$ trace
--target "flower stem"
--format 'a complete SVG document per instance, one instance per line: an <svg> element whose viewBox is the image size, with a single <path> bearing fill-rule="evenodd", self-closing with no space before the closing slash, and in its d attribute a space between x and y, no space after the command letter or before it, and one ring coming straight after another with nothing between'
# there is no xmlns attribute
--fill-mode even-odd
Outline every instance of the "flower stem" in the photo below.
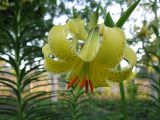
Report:
<svg viewBox="0 0 160 120"><path fill-rule="evenodd" d="M127 108L125 96L125 93L123 81L121 81L119 82L120 92L122 105L123 119L124 120L128 120L127 112Z"/></svg>

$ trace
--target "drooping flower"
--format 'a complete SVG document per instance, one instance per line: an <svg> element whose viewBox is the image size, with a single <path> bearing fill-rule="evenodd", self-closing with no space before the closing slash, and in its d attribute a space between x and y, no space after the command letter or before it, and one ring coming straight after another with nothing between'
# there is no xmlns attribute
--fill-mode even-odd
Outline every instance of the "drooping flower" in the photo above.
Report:
<svg viewBox="0 0 160 120"><path fill-rule="evenodd" d="M140 38L144 38L148 36L149 32L148 31L147 21L145 21L144 20L143 25L139 33L138 34L139 39Z"/></svg>
<svg viewBox="0 0 160 120"><path fill-rule="evenodd" d="M9 4L8 0L1 0L0 3L0 10L4 10L8 9L9 5Z"/></svg>
<svg viewBox="0 0 160 120"><path fill-rule="evenodd" d="M107 81L112 81L116 82L127 79L131 73L133 67L136 63L136 56L134 51L127 45L124 33L121 29L116 27L112 28L104 26L103 24L98 27L87 32L85 28L85 24L83 20L79 19L73 19L69 21L64 25L58 25L53 27L50 31L48 37L48 43L44 46L42 50L45 58L45 66L46 70L56 73L61 73L70 72L70 78L68 84L67 89L69 89L74 85L81 89L85 88L85 92L88 93L89 89L93 94L93 89L99 87L108 87ZM123 59L127 60L129 64L127 67L120 69L122 70L117 70L117 67Z"/></svg>

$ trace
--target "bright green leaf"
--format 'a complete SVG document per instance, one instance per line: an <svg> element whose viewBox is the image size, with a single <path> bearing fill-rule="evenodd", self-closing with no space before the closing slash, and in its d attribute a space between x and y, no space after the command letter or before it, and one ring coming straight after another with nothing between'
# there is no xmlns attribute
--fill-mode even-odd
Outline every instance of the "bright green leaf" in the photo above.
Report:
<svg viewBox="0 0 160 120"><path fill-rule="evenodd" d="M115 24L109 12L107 14L104 22L105 26L112 27L116 26L115 25Z"/></svg>
<svg viewBox="0 0 160 120"><path fill-rule="evenodd" d="M130 6L119 19L116 24L117 27L122 27L129 17L134 10L141 0L138 0Z"/></svg>

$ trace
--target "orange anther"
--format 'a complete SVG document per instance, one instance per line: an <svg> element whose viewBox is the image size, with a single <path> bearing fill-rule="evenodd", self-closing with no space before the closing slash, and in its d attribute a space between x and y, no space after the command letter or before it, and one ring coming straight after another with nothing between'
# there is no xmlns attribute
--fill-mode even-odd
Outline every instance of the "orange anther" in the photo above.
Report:
<svg viewBox="0 0 160 120"><path fill-rule="evenodd" d="M76 76L77 77L72 77L71 81L68 83L67 89L69 89L72 85L73 87L73 84L77 81L78 77Z"/></svg>
<svg viewBox="0 0 160 120"><path fill-rule="evenodd" d="M81 90L84 86L86 82L86 81L87 80L83 79L80 85Z"/></svg>
<svg viewBox="0 0 160 120"><path fill-rule="evenodd" d="M89 84L91 92L93 93L93 90L94 88L91 80L89 80Z"/></svg>

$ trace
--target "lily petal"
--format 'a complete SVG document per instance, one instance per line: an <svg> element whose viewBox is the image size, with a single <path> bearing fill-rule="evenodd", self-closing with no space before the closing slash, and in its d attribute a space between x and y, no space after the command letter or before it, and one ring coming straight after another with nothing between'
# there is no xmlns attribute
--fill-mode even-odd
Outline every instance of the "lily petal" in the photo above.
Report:
<svg viewBox="0 0 160 120"><path fill-rule="evenodd" d="M108 68L112 68L116 66L121 60L123 57L123 53L126 45L126 41L125 36L122 30L121 29L116 27L114 28L104 27L106 26L102 25L100 27L100 31L99 31L103 38L102 44L98 53L95 59L95 61L99 62L100 63L105 64Z"/></svg>
<svg viewBox="0 0 160 120"><path fill-rule="evenodd" d="M66 61L70 60L71 61L78 58L76 52L72 46L72 44L67 40L67 36L69 33L68 27L64 25L65 26L58 25L60 26L55 26L51 29L49 33L48 40L51 50L55 56L61 59Z"/></svg>
<svg viewBox="0 0 160 120"><path fill-rule="evenodd" d="M69 27L70 32L74 34L76 38L81 40L85 40L87 36L87 33L85 29L85 24L83 20L79 19L71 19L73 20L69 20L67 23L67 24Z"/></svg>
<svg viewBox="0 0 160 120"><path fill-rule="evenodd" d="M88 37L87 40L84 45L81 51L80 52L79 57L86 62L91 62L95 57L100 47L101 43L100 42L100 38L99 33L95 30L96 31L91 31L91 32Z"/></svg>
<svg viewBox="0 0 160 120"><path fill-rule="evenodd" d="M132 69L136 63L137 61L135 52L129 47L126 47L124 52L124 56L127 61L128 61L130 65L128 67L124 68L123 68L120 70L116 70L106 69L105 71L105 75L106 79L110 80L111 81L115 82L127 79L131 74L132 70Z"/></svg>
<svg viewBox="0 0 160 120"><path fill-rule="evenodd" d="M104 75L105 67L106 69L105 65L94 62L93 61L90 65L90 72L89 70L90 74L89 72L90 77L89 75L91 81L92 81L94 88L101 87L108 87L109 86L106 81L106 79Z"/></svg>
<svg viewBox="0 0 160 120"><path fill-rule="evenodd" d="M42 51L44 55L45 59L44 60L45 64L44 65L45 69L51 72L60 73L68 72L73 66L73 63L72 65L73 61L72 63L70 62L68 62L70 63L62 61L59 60L55 60L49 57L50 54L51 56L51 51L49 45L50 44L46 44L42 49Z"/></svg>

